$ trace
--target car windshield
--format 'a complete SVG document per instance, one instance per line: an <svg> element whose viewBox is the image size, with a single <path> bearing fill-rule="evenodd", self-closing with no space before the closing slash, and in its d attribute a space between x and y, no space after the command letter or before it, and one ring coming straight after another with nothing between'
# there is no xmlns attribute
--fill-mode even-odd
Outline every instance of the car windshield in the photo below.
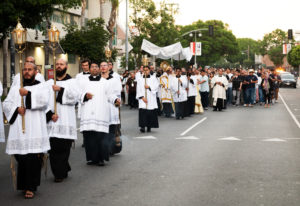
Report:
<svg viewBox="0 0 300 206"><path fill-rule="evenodd" d="M283 74L282 79L291 79L289 80L295 79L293 75L284 75Z"/></svg>

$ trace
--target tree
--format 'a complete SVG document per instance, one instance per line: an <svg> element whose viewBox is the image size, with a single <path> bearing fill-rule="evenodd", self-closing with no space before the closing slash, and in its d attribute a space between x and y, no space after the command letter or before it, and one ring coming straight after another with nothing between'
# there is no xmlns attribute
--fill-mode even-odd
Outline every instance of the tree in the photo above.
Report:
<svg viewBox="0 0 300 206"><path fill-rule="evenodd" d="M287 40L287 33L279 29L277 29L273 31L272 32L265 35L262 41L259 41L260 47L260 54L264 55L268 53L269 50L273 47L283 46L282 45L285 40Z"/></svg>
<svg viewBox="0 0 300 206"><path fill-rule="evenodd" d="M109 46L111 50L112 48L112 44L113 40L115 37L115 33L114 29L116 25L117 16L117 12L119 4L119 0L110 0L111 2L111 6L112 4L111 8L110 17L108 22L107 29L109 32L111 36L109 43Z"/></svg>
<svg viewBox="0 0 300 206"><path fill-rule="evenodd" d="M235 64L242 65L245 67L252 67L254 66L255 54L258 54L259 52L259 42L249 38L239 38L237 39L238 47L238 53L234 55L229 55L227 58L228 61ZM245 61L248 60L248 55L249 57L249 61ZM249 51L249 55L248 54Z"/></svg>
<svg viewBox="0 0 300 206"><path fill-rule="evenodd" d="M23 27L26 28L33 28L44 20L44 19L52 14L55 8L55 6L59 6L65 9L75 7L81 5L81 0L45 0L41 1L37 0L24 0L20 1L16 0L2 0L0 3L0 14L1 18L0 25L0 35L1 41L8 36L9 32L13 30L17 23L18 18L20 19Z"/></svg>
<svg viewBox="0 0 300 206"><path fill-rule="evenodd" d="M168 8L166 4L162 2L158 10L155 4L152 0L130 0L130 6L133 11L134 15L130 16L130 20L135 26L139 34L139 35L132 37L130 42L133 47L132 53L136 54L138 59L137 64L139 65L141 61L141 54L143 54L141 47L143 39L146 39L155 44L159 46L167 46L171 44L175 43L175 39L177 38L179 33L178 28L175 24L175 20L173 15L177 12L171 9L173 8Z"/></svg>
<svg viewBox="0 0 300 206"><path fill-rule="evenodd" d="M212 64L218 61L223 57L227 57L238 53L238 44L236 38L228 28L228 25L221 21L215 20L211 20L204 22L198 19L198 21L193 23L193 24L181 27L180 30L181 35L193 30L195 30L203 28L208 29L209 24L214 26L214 36L212 37L208 35L208 30L204 31L201 31L202 36L197 38L196 40L202 42L202 56L197 57L197 61L198 65L202 65L203 66ZM195 41L194 32L192 38L187 35L179 39L182 43L183 47L188 47L191 41Z"/></svg>
<svg viewBox="0 0 300 206"><path fill-rule="evenodd" d="M95 18L97 19L92 19L87 22L87 25L79 29L78 30L78 26L67 25L66 29L67 33L65 37L60 42L62 46L66 52L78 55L83 58L87 58L91 60L91 61L95 61L99 63L102 61L106 60L105 53L105 47L109 38L109 33L105 30L104 25L104 20L100 18ZM114 51L112 58L114 59L116 55Z"/></svg>
<svg viewBox="0 0 300 206"><path fill-rule="evenodd" d="M273 62L276 67L278 67L282 65L283 63L283 59L285 55L282 52L282 46L280 45L275 47L275 46L270 48L267 53L270 57L271 61Z"/></svg>
<svg viewBox="0 0 300 206"><path fill-rule="evenodd" d="M292 48L292 49L288 54L288 60L289 64L293 66L294 67L299 67L300 63L300 45L297 46Z"/></svg>

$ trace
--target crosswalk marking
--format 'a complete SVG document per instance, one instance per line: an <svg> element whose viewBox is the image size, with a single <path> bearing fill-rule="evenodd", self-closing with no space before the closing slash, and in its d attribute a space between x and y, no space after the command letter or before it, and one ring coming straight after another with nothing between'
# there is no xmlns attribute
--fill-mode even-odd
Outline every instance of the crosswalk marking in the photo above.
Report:
<svg viewBox="0 0 300 206"><path fill-rule="evenodd" d="M226 141L241 141L241 139L234 137L224 137L226 138L221 138L217 140Z"/></svg>
<svg viewBox="0 0 300 206"><path fill-rule="evenodd" d="M272 138L270 139L266 139L261 141L270 142L285 142L287 141L279 138Z"/></svg>
<svg viewBox="0 0 300 206"><path fill-rule="evenodd" d="M140 137L135 137L135 139L145 139L143 140L150 139L154 139L152 140L158 139L156 137L152 136L142 136Z"/></svg>

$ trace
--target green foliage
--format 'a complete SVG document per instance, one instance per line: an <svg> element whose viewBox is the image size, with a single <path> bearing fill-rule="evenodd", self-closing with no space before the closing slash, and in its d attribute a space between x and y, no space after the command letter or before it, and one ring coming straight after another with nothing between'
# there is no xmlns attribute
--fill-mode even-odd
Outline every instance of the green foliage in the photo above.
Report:
<svg viewBox="0 0 300 206"><path fill-rule="evenodd" d="M173 14L177 11L172 11L165 3L161 3L160 9L157 9L154 2L151 0L130 0L130 6L133 10L134 15L130 17L131 22L135 25L138 30L140 34L139 36L132 36L130 43L134 48L132 52L137 55L137 64L140 65L141 63L141 54L143 54L141 47L143 39L146 39L155 44L159 46L166 46L175 43L175 40L178 36L178 28L175 24L175 20Z"/></svg>
<svg viewBox="0 0 300 206"><path fill-rule="evenodd" d="M104 28L104 20L100 18L92 19L88 21L86 26L80 29L76 26L69 25L66 27L67 35L60 42L62 46L66 52L78 55L83 58L87 58L93 61L100 62L106 60L105 53L105 47L109 39L109 34ZM116 55L116 51L112 51L112 59Z"/></svg>
<svg viewBox="0 0 300 206"><path fill-rule="evenodd" d="M40 23L47 17L48 17L53 13L54 7L58 5L65 9L75 7L81 4L81 0L21 0L23 1L17 0L2 0L0 3L0 14L1 18L0 23L0 35L1 39L5 38L9 33L16 26L18 18L20 18L21 23L24 28L33 28Z"/></svg>
<svg viewBox="0 0 300 206"><path fill-rule="evenodd" d="M133 56L129 56L128 61L128 68L129 72L131 70L135 70L135 60ZM121 60L121 66L122 68L126 68L126 58L124 55Z"/></svg>
<svg viewBox="0 0 300 206"><path fill-rule="evenodd" d="M288 60L289 64L293 66L294 67L298 67L300 64L300 45L297 46L292 48L292 49L288 54Z"/></svg>
<svg viewBox="0 0 300 206"><path fill-rule="evenodd" d="M273 31L272 32L265 35L262 41L259 41L260 45L260 54L264 55L269 53L267 52L273 47L277 47L282 45L283 43L287 38L287 33L279 29L277 29Z"/></svg>
<svg viewBox="0 0 300 206"><path fill-rule="evenodd" d="M211 20L204 22L200 20L190 25L184 26L180 28L180 33L181 35L193 30L204 28L208 28L209 24L214 26L214 36L212 37L208 35L208 31L202 31L202 37L197 37L196 41L202 42L202 57L197 57L197 61L198 65L202 65L203 66L212 64L218 61L222 57L226 57L237 54L239 50L238 49L238 44L236 38L228 28L228 25L223 23L222 21L216 20ZM191 42L195 41L195 37L193 32L193 38L188 35L180 38L181 44L182 42L183 47L188 47Z"/></svg>
<svg viewBox="0 0 300 206"><path fill-rule="evenodd" d="M273 47L269 49L267 53L270 57L271 61L273 62L275 66L281 66L283 63L283 59L285 55L283 54L282 53L282 45L278 45L280 46Z"/></svg>
<svg viewBox="0 0 300 206"><path fill-rule="evenodd" d="M230 55L226 58L229 62L237 64L242 65L245 67L253 67L255 58L255 54L258 54L259 52L259 42L249 38L240 38L238 39L237 40L238 44L238 48L239 52L235 55ZM248 60L248 45L249 47L249 57L250 61L245 61Z"/></svg>

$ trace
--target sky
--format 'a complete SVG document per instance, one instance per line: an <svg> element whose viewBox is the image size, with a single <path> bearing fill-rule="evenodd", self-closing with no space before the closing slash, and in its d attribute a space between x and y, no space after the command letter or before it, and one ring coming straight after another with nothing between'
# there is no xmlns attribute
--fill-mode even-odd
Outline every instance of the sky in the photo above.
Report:
<svg viewBox="0 0 300 206"><path fill-rule="evenodd" d="M300 31L300 0L164 0L168 3L177 3L179 7L179 13L175 15L176 24L183 25L191 24L199 19L205 21L214 19L223 21L225 23L229 24L229 28L237 38L251 38L257 40L262 39L265 34L269 33L278 28L286 31L289 29L293 29L293 31ZM120 17L125 15L125 0L122 0L120 6ZM153 0L159 4L160 0Z"/></svg>

